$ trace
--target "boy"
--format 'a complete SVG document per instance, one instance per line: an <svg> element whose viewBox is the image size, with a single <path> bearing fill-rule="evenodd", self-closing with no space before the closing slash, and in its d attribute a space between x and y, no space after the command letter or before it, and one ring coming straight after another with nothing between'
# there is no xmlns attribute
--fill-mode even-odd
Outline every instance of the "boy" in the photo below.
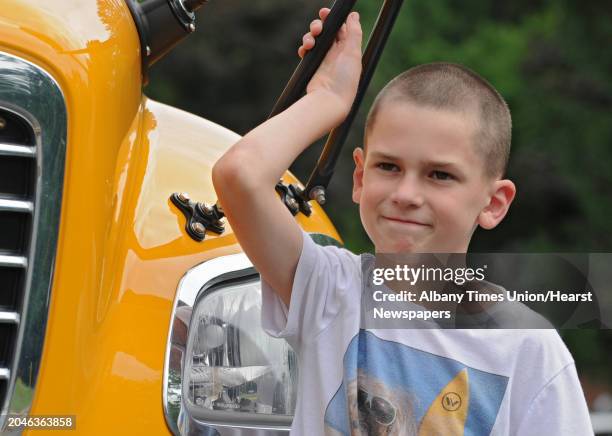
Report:
<svg viewBox="0 0 612 436"><path fill-rule="evenodd" d="M361 265L359 256L333 247L319 247L303 232L276 196L273 186L303 149L341 122L349 111L356 92L361 66L361 29L357 13L352 12L338 35L337 40L308 86L307 95L280 114L252 130L220 159L213 169L213 180L222 206L243 249L261 274L263 303L262 322L268 332L287 339L299 356L299 395L291 434L450 435L529 434L592 435L588 413L571 356L555 331L471 330L366 330L360 327ZM494 228L504 217L516 191L511 181L503 179L510 141L510 114L502 98L487 82L465 68L447 64L432 64L407 71L389 84L377 98L366 125L365 150L356 149L353 198L360 206L361 221L378 252L466 252L475 227ZM311 49L329 11L323 8L303 40L300 55ZM275 160L260 159L273 150Z"/></svg>

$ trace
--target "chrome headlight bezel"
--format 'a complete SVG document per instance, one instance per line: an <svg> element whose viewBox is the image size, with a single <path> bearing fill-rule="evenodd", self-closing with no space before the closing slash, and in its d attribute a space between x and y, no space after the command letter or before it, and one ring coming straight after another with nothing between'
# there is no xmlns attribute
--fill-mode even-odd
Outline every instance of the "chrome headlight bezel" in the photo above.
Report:
<svg viewBox="0 0 612 436"><path fill-rule="evenodd" d="M190 269L180 281L174 303L170 324L163 377L163 404L166 422L174 434L185 434L195 430L204 433L211 430L218 430L225 427L248 429L255 431L266 430L266 434L275 435L286 435L290 429L292 417L283 416L258 425L246 414L241 420L234 416L227 420L219 419L210 420L200 414L194 413L185 399L183 372L186 366L187 347L193 320L193 312L201 299L235 284L258 281L260 277L245 254L235 254L210 260Z"/></svg>

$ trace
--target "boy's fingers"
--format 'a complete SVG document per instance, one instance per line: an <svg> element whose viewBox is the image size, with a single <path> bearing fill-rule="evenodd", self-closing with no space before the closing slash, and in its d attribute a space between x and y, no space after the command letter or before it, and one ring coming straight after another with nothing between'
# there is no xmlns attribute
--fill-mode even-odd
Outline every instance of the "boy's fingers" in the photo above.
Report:
<svg viewBox="0 0 612 436"><path fill-rule="evenodd" d="M321 33L323 25L321 20L317 19L311 22L310 27L310 32L313 36L317 36Z"/></svg>
<svg viewBox="0 0 612 436"><path fill-rule="evenodd" d="M339 41L346 39L347 33L347 26L345 22L340 28L336 36L336 40Z"/></svg>
<svg viewBox="0 0 612 436"><path fill-rule="evenodd" d="M346 21L341 27L336 37L337 42L347 39L348 36L353 36L349 39L361 50L361 27L359 21L359 15L356 11L349 14ZM315 37L319 35L322 31L323 26L323 22L329 14L330 10L329 8L322 8L319 12L320 20L318 19L313 20L310 24L310 32L304 34L302 40L303 44L298 49L298 54L301 58L305 55L307 51L313 48L315 44Z"/></svg>
<svg viewBox="0 0 612 436"><path fill-rule="evenodd" d="M315 42L314 38L310 33L306 33L303 37L302 39L303 43L303 47L307 50L312 48L313 46L314 48Z"/></svg>
<svg viewBox="0 0 612 436"><path fill-rule="evenodd" d="M304 50L304 55L309 50L314 47L315 42L314 38L310 33L306 33L302 38L302 47Z"/></svg>
<svg viewBox="0 0 612 436"><path fill-rule="evenodd" d="M347 32L349 36L350 44L353 44L355 49L361 50L362 38L362 31L361 26L359 20L359 14L356 12L352 12L349 16L346 23L347 28Z"/></svg>

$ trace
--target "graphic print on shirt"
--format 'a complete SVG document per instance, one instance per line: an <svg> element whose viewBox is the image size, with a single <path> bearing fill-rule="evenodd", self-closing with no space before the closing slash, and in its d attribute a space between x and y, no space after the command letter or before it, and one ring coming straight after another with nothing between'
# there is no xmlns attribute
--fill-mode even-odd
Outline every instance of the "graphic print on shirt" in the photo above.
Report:
<svg viewBox="0 0 612 436"><path fill-rule="evenodd" d="M395 435L407 436L454 435L477 436L489 435L495 422L508 381L507 377L474 369L458 361L413 348L400 343L381 339L369 331L361 330L350 343L344 357L344 381L328 405L325 414L325 435Z"/></svg>

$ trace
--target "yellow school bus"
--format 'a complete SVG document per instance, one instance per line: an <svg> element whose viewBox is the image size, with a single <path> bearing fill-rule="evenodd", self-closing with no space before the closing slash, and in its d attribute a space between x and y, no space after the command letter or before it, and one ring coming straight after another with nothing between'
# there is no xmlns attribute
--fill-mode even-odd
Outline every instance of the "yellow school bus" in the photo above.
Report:
<svg viewBox="0 0 612 436"><path fill-rule="evenodd" d="M6 434L30 433L40 429L86 435L139 434L288 434L295 400L296 360L287 344L265 336L259 322L259 279L222 216L211 181L211 166L240 136L222 126L147 98L143 93L147 68L180 40L196 29L193 12L200 2L189 0L3 0L0 10L0 224L0 382L1 426ZM300 225L322 244L341 239L317 202L310 202L309 215L296 214ZM287 172L285 184L301 185Z"/></svg>
<svg viewBox="0 0 612 436"><path fill-rule="evenodd" d="M211 180L212 165L240 136L220 125L147 98L143 92L149 67L196 29L195 11L205 0L1 0L0 5L0 408L0 434L36 434L38 430L75 435L288 435L295 407L298 369L296 355L285 342L265 335L260 322L261 300L259 275L242 251L218 204ZM304 186L288 172L276 188L279 198L318 244L339 244L341 239L321 207L338 152L368 84L402 1L385 0L364 54L364 67L354 107L344 123L331 133L318 166ZM313 49L299 65L271 114L279 113L300 95L356 0L337 0ZM595 432L610 432L609 413L592 414Z"/></svg>

